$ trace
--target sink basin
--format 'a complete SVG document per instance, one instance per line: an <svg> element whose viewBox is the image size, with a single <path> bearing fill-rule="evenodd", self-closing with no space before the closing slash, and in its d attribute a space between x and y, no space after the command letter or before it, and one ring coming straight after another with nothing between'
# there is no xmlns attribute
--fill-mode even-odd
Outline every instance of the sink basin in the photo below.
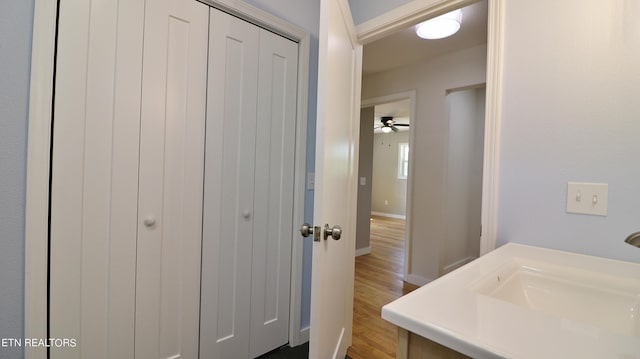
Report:
<svg viewBox="0 0 640 359"><path fill-rule="evenodd" d="M382 317L401 328L474 358L563 359L567 358L596 359L607 358L640 359L640 263L626 262L531 246L509 243L438 279L382 307Z"/></svg>
<svg viewBox="0 0 640 359"><path fill-rule="evenodd" d="M571 320L589 324L602 329L633 336L640 337L640 280L610 275L586 269L581 269L518 258L513 258L504 267L482 279L471 288L478 293L528 308Z"/></svg>

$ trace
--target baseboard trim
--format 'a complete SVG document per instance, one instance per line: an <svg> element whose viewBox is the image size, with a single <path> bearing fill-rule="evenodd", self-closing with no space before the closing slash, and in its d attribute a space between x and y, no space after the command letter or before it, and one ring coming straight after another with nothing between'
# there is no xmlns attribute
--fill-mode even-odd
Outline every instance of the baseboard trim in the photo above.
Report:
<svg viewBox="0 0 640 359"><path fill-rule="evenodd" d="M380 212L372 211L371 214L377 216L390 218L397 219L406 220L406 216L404 215L395 214Z"/></svg>
<svg viewBox="0 0 640 359"><path fill-rule="evenodd" d="M405 281L411 284L419 286L422 286L431 282L434 279L429 279L425 277L416 274L410 273L412 274L408 274L405 278Z"/></svg>
<svg viewBox="0 0 640 359"><path fill-rule="evenodd" d="M300 344L303 344L309 341L309 339L310 327L308 326L303 328L300 331Z"/></svg>
<svg viewBox="0 0 640 359"><path fill-rule="evenodd" d="M367 246L367 247L356 249L355 254L356 257L363 255L369 254L373 251L372 250L370 246Z"/></svg>
<svg viewBox="0 0 640 359"><path fill-rule="evenodd" d="M446 274L458 268L463 266L477 258L475 257L469 256L467 257L459 260L453 263L448 265L443 268L443 274Z"/></svg>

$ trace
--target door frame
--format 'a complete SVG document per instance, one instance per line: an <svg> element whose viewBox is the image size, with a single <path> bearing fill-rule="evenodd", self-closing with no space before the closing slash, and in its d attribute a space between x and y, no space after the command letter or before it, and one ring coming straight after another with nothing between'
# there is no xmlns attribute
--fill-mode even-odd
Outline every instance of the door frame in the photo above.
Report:
<svg viewBox="0 0 640 359"><path fill-rule="evenodd" d="M48 260L51 146L52 140L55 63L58 7L56 2L48 0L35 0L32 45L27 160L25 227L25 250L24 335L28 338L47 338L48 299ZM264 11L240 1L230 0L200 0L202 2L262 27L298 43L298 64L295 165L293 223L303 223L305 190L309 68L310 34L301 28ZM292 242L289 341L292 346L308 342L308 330L301 331L302 275L302 255L303 243L296 228L292 228L291 237ZM25 347L25 358L46 358L47 352L45 347Z"/></svg>
<svg viewBox="0 0 640 359"><path fill-rule="evenodd" d="M505 0L488 0L486 95L485 126L485 142L483 172L481 221L480 255L484 255L494 249L496 245L497 233L499 177L500 133L502 117L502 108L504 41ZM428 19L481 0L414 0L357 26L358 38L361 44L366 44Z"/></svg>
<svg viewBox="0 0 640 359"><path fill-rule="evenodd" d="M410 171L414 166L414 156L409 155L409 175L407 179L407 185L405 209L405 230L404 259L403 280L410 282L409 277L411 242L411 228L410 223L411 219L413 176ZM410 123L415 120L417 111L416 108L416 89L404 92L391 94L379 97L361 100L361 108L373 106L404 100L410 100ZM409 153L412 154L415 143L415 132L410 125L409 130Z"/></svg>

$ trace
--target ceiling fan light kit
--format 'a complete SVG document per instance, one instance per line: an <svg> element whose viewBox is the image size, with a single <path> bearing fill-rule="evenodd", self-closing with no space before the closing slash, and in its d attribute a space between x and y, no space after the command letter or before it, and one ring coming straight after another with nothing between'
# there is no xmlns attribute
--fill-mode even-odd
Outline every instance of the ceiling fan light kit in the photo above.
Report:
<svg viewBox="0 0 640 359"><path fill-rule="evenodd" d="M373 128L376 129L380 129L383 133L398 132L400 130L396 127L398 126L409 127L409 124L396 124L396 122L392 116L383 116L379 118L382 124L378 127Z"/></svg>
<svg viewBox="0 0 640 359"><path fill-rule="evenodd" d="M461 9L455 10L437 17L421 23L416 26L416 34L423 39L440 39L448 37L456 33L460 29L462 18L462 13Z"/></svg>

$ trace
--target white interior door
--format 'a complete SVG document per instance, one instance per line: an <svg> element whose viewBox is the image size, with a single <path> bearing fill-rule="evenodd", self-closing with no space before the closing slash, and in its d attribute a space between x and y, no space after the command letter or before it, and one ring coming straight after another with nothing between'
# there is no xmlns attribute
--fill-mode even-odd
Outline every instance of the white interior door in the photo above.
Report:
<svg viewBox="0 0 640 359"><path fill-rule="evenodd" d="M208 25L209 15L207 6L193 0L146 1L141 118L136 299L135 354L137 358L194 358L198 356L203 187Z"/></svg>
<svg viewBox="0 0 640 359"><path fill-rule="evenodd" d="M316 226L341 225L343 230L341 240L328 239L324 240L321 234L319 242L314 242L313 251L311 302L310 358L344 358L347 349L351 344L356 213L357 185L357 149L359 130L359 107L361 47L355 40L351 15L345 0L321 0L319 52L318 108L316 141L316 156L314 222Z"/></svg>
<svg viewBox="0 0 640 359"><path fill-rule="evenodd" d="M209 45L209 65L204 208L201 329L201 358L246 358L259 356L288 342L294 181L294 161L296 118L297 44L291 41L216 9L211 9Z"/></svg>

